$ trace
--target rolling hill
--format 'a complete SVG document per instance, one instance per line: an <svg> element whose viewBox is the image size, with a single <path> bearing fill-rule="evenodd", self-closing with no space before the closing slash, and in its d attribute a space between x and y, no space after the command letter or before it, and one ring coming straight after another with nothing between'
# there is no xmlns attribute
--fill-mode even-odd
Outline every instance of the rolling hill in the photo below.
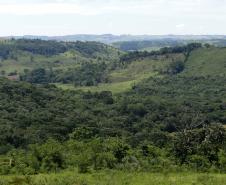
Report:
<svg viewBox="0 0 226 185"><path fill-rule="evenodd" d="M31 71L40 68L50 71L57 71L58 74L65 73L70 69L75 69L79 68L83 64L88 64L86 63L97 65L103 63L109 64L113 64L112 65L118 61L120 56L123 52L120 51L110 46L99 43L93 42L74 42L76 43L68 42L44 41L40 40L4 40L0 42L0 67L1 75L4 76L19 78L19 76L25 72Z"/></svg>
<svg viewBox="0 0 226 185"><path fill-rule="evenodd" d="M126 52L99 43L79 42L74 43L34 40L13 40L1 42L0 47L1 64L0 91L0 174L26 174L26 179L15 178L15 182L22 184L31 182L30 175L61 172L71 170L81 173L94 172L103 170L160 172L173 169L177 172L183 170L210 172L214 169L218 172L225 172L226 114L226 101L225 48L221 48L195 43L182 46L163 48L157 51L147 52L142 51ZM6 79L18 75L18 79Z"/></svg>
<svg viewBox="0 0 226 185"><path fill-rule="evenodd" d="M101 42L106 44L110 44L120 42L132 42L136 41L140 42L145 41L157 41L171 40L176 42L191 41L201 42L202 41L216 41L224 43L226 38L226 36L224 35L116 35L108 34L98 35L90 34L92 35L86 34L79 34L75 35L55 36L41 36L31 35L17 36L11 37L13 36L2 38L5 39L9 39L13 38L18 39L34 39L49 40L53 40L71 42L81 41L85 42L88 41Z"/></svg>

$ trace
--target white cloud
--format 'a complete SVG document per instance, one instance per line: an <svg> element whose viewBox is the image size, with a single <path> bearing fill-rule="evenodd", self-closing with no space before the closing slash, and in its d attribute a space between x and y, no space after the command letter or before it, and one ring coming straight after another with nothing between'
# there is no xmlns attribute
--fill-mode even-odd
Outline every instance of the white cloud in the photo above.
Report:
<svg viewBox="0 0 226 185"><path fill-rule="evenodd" d="M12 2L2 3L0 1L0 14L28 15L59 14L72 14L89 15L108 14L112 13L139 14L152 14L156 12L150 10L155 7L155 4L149 4L151 3L143 4L147 1L140 1L144 3L137 3L137 1L119 2L121 1L107 1L103 2L100 0L93 1L89 1L90 3L78 0L76 1L71 1L55 0L41 3L40 1L38 3L31 1L28 3L23 2L21 3Z"/></svg>
<svg viewBox="0 0 226 185"><path fill-rule="evenodd" d="M68 4L62 3L64 4L56 3L40 4L42 3L38 4L21 4L23 5L17 4L0 4L0 14L7 14L26 15L34 15L53 14L72 14L91 15L99 13L93 9L89 8L84 8L76 4Z"/></svg>
<svg viewBox="0 0 226 185"><path fill-rule="evenodd" d="M185 24L180 24L176 25L176 28L184 28L185 26Z"/></svg>
<svg viewBox="0 0 226 185"><path fill-rule="evenodd" d="M137 15L138 14L143 15L158 16L162 17L167 16L184 16L188 15L193 16L207 16L226 15L226 1L224 0L163 0L102 0L37 0L21 0L20 2L13 0L0 0L0 14L32 15L55 14L70 14L91 15L116 13L131 14Z"/></svg>
<svg viewBox="0 0 226 185"><path fill-rule="evenodd" d="M226 33L226 0L0 0L0 20L1 24L0 35L7 35L13 32L20 33L29 34L42 32L51 34L96 33L114 33L118 34L122 33L141 34L187 34ZM64 24L67 26L62 26Z"/></svg>

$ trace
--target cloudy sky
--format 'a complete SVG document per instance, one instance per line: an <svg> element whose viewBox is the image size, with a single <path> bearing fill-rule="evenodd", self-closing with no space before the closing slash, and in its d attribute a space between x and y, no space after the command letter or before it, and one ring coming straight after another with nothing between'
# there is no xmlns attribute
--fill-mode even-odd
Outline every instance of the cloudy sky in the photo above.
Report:
<svg viewBox="0 0 226 185"><path fill-rule="evenodd" d="M226 34L226 0L0 0L0 36L17 35L26 35L30 34L37 35L56 35L79 34L104 34L108 33L117 34L134 34L138 35L145 34L159 35L168 34Z"/></svg>

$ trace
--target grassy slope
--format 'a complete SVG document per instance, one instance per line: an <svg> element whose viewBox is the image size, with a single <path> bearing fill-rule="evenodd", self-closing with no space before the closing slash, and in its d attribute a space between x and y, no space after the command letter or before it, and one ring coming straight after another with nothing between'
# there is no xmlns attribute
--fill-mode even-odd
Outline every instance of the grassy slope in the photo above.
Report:
<svg viewBox="0 0 226 185"><path fill-rule="evenodd" d="M174 55L167 57L163 57L156 59L151 58L147 58L135 61L130 64L124 69L120 69L113 71L109 74L109 77L110 83L100 84L98 86L86 87L78 87L76 88L72 85L57 84L57 86L63 89L68 89L72 90L74 89L88 91L96 92L105 91L111 91L114 93L119 93L130 90L134 85L138 83L147 78L155 76L159 76L159 72L158 71L166 67L172 60L173 59L183 58L183 55Z"/></svg>
<svg viewBox="0 0 226 185"><path fill-rule="evenodd" d="M131 89L134 84L136 84L137 81L133 80L130 81L114 83L109 83L101 84L97 86L85 87L75 87L74 85L70 84L54 84L58 87L65 90L77 90L88 91L95 92L108 91L112 91L114 94L123 92Z"/></svg>
<svg viewBox="0 0 226 185"><path fill-rule="evenodd" d="M194 76L206 76L211 75L209 76L222 75L226 75L226 48L211 48L207 49L199 49L193 52L192 53L187 62L185 68L185 72L184 70L183 75Z"/></svg>
<svg viewBox="0 0 226 185"><path fill-rule="evenodd" d="M71 84L67 85L61 84L57 84L58 87L65 89L69 89L73 90L74 89L88 91L96 92L105 91L111 91L114 93L118 93L126 91L131 89L133 85L140 82L142 80L151 76L157 75L157 73L154 69L154 64L155 62L149 60L146 60L142 61L137 61L128 66L128 68L114 71L109 75L110 77L110 83L105 83L97 85L99 86L83 87L76 87L76 88L72 85Z"/></svg>
<svg viewBox="0 0 226 185"><path fill-rule="evenodd" d="M20 73L21 73L25 70L23 69L32 69L41 67L48 68L56 68L75 67L79 64L78 63L73 57L69 57L64 54L48 57L47 57L40 55L32 55L29 53L25 53L21 52L23 53L17 55L17 60L10 59L3 61L1 66L0 69L0 70L4 70L7 74L8 73L16 71ZM86 61L85 58L79 58L80 60L85 61ZM31 57L33 57L32 61L31 58Z"/></svg>
<svg viewBox="0 0 226 185"><path fill-rule="evenodd" d="M122 53L118 50L112 47L108 46L106 46L105 51L99 53L95 53L93 54L94 56L90 58L86 56L75 50L68 51L64 53L52 56L46 56L34 54L28 53L30 52L21 51L17 51L13 53L14 57L6 60L0 60L0 72L4 70L7 74L16 71L20 73L21 73L26 69L32 69L41 67L45 68L62 69L73 68L78 67L81 63L88 62L98 63L99 62L106 62L106 63L114 61L119 59L119 55Z"/></svg>
<svg viewBox="0 0 226 185"><path fill-rule="evenodd" d="M59 174L40 175L34 176L18 177L12 176L4 177L0 177L0 184L5 185L13 184L22 185L67 185L126 185L158 185L156 184L166 185L222 185L226 183L226 175L214 174L187 173L174 173L170 174L166 173L160 174L154 173L156 174L150 173L131 173L111 171L104 172L98 172L90 174L79 174L76 172L67 172Z"/></svg>

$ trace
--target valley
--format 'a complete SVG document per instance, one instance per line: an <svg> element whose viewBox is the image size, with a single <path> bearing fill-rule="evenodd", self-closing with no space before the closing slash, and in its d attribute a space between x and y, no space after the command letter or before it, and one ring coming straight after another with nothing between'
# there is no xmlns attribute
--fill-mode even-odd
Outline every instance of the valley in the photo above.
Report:
<svg viewBox="0 0 226 185"><path fill-rule="evenodd" d="M44 184L126 184L173 184L203 184L203 177L206 184L221 184L225 182L226 151L225 153L226 132L225 128L226 122L226 71L225 48L197 43L192 43L182 46L166 47L153 51L122 51L111 46L95 42L63 42L24 39L0 41L0 69L1 73L0 82L0 175L0 184L6 185L14 183L19 185Z"/></svg>

